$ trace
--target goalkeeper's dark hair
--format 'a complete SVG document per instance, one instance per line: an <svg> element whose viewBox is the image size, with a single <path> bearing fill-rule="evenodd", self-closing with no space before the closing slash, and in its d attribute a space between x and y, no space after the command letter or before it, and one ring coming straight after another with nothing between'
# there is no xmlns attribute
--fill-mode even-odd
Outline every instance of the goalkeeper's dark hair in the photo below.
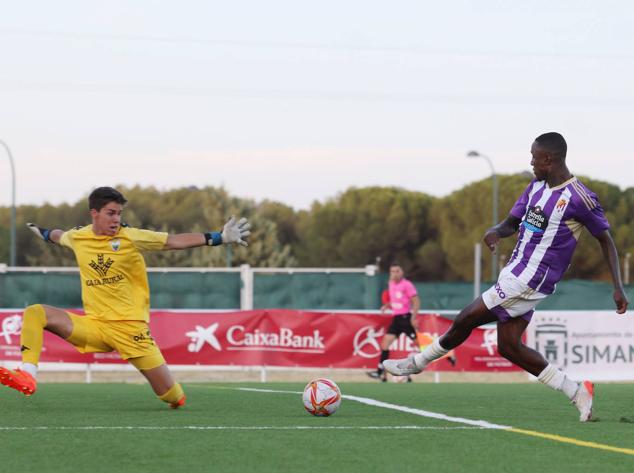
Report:
<svg viewBox="0 0 634 473"><path fill-rule="evenodd" d="M557 158L562 161L566 159L565 158L567 153L567 144L565 140L562 135L556 132L548 132L550 133L545 133L537 137L535 140L539 145L543 149L551 153L553 157Z"/></svg>
<svg viewBox="0 0 634 473"><path fill-rule="evenodd" d="M103 207L111 202L115 202L124 205L128 202L121 193L112 187L98 187L92 191L88 198L89 209L92 210L100 211Z"/></svg>

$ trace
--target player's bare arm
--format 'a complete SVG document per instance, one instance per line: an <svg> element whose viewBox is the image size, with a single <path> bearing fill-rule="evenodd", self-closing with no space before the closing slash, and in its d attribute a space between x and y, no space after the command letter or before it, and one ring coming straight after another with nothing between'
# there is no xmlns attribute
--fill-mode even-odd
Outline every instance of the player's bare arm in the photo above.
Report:
<svg viewBox="0 0 634 473"><path fill-rule="evenodd" d="M222 232L194 233L188 233L169 235L164 250L177 249L184 249L205 246L216 246L222 244L235 243L245 246L249 246L245 239L250 235L251 226L246 218L242 218L237 221L232 216L229 221L224 225ZM27 223L27 227L39 238L48 243L58 244L64 232L63 230L57 229L52 230L40 227L33 223Z"/></svg>
<svg viewBox="0 0 634 473"><path fill-rule="evenodd" d="M198 233L184 233L180 234L169 234L166 243L163 249L166 250L171 250L184 249L198 247L207 245L207 240L204 234Z"/></svg>
<svg viewBox="0 0 634 473"><path fill-rule="evenodd" d="M222 232L192 233L186 233L169 235L163 250L195 248L202 246L216 246L222 244L236 243L242 246L249 246L245 239L251 234L250 230L251 226L246 218L242 218L237 221L233 215L224 226Z"/></svg>
<svg viewBox="0 0 634 473"><path fill-rule="evenodd" d="M618 255L616 247L608 229L596 236L601 246L605 261L606 261L609 267L614 287L613 298L617 307L617 313L622 314L626 312L629 302L624 290L621 279L621 275Z"/></svg>
<svg viewBox="0 0 634 473"><path fill-rule="evenodd" d="M522 220L512 215L508 215L506 219L498 224L488 229L485 234L483 239L488 248L492 251L494 251L501 238L505 238L516 233Z"/></svg>

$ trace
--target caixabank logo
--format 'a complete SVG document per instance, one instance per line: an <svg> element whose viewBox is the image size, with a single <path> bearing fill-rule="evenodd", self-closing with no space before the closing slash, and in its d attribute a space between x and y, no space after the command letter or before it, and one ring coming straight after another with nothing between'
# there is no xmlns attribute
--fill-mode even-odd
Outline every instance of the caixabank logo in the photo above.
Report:
<svg viewBox="0 0 634 473"><path fill-rule="evenodd" d="M536 318L535 339L536 350L540 352L550 364L562 369L568 365L568 349L569 345L568 338L569 336L567 324L564 319L556 317L541 317Z"/></svg>
<svg viewBox="0 0 634 473"><path fill-rule="evenodd" d="M302 353L315 353L322 354L326 351L325 338L317 328L309 334L298 334L292 328L280 327L274 331L257 329L250 330L241 325L233 325L228 327L222 338L216 334L220 324L216 322L207 327L196 325L194 330L186 332L185 336L189 338L188 351L195 353L201 352L205 346L209 346L218 351L223 351L223 345L226 350L259 351L272 351Z"/></svg>

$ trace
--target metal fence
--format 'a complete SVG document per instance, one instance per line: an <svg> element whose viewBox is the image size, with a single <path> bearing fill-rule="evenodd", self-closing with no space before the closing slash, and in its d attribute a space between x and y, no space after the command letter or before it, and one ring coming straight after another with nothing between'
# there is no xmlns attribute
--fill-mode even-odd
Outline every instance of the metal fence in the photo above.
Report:
<svg viewBox="0 0 634 473"><path fill-rule="evenodd" d="M244 265L237 268L148 268L151 297L151 307L157 309L203 309L207 310L284 308L306 310L374 310L380 308L381 292L386 286L387 275L378 271L374 264L361 268L254 268ZM68 308L81 308L81 286L77 267L9 267L0 265L0 308L22 308L30 304L39 303ZM539 310L612 310L612 286L607 282L568 280L558 283L556 294L539 304ZM470 282L415 282L422 302L422 309L429 311L459 311L474 299L474 284ZM630 300L634 300L634 288L626 286Z"/></svg>

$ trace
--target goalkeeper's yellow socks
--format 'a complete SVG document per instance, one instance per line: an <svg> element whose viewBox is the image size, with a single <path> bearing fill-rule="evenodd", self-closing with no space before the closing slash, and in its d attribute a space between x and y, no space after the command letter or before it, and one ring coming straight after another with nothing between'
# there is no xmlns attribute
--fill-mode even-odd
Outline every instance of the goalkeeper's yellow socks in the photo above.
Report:
<svg viewBox="0 0 634 473"><path fill-rule="evenodd" d="M162 395L158 396L161 400L165 402L170 404L170 407L175 409L184 406L186 398L183 389L179 383L175 383L167 392Z"/></svg>
<svg viewBox="0 0 634 473"><path fill-rule="evenodd" d="M21 347L23 366L23 370L28 372L35 377L35 370L38 364L43 345L43 332L47 322L44 307L38 304L27 307L24 312L23 316L21 334Z"/></svg>

